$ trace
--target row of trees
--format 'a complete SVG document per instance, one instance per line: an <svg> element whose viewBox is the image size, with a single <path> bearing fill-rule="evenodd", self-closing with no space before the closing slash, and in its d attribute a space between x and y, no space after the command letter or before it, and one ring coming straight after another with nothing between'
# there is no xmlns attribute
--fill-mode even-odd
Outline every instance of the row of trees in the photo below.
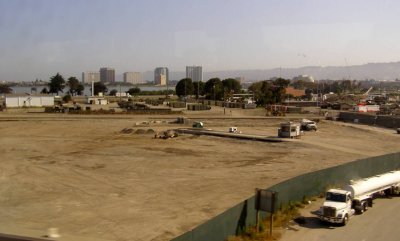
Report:
<svg viewBox="0 0 400 241"><path fill-rule="evenodd" d="M76 77L72 77L68 78L68 82L67 80L66 82L62 75L61 76L58 72L56 75L51 77L48 85L49 89L48 91L45 87L41 92L42 93L46 93L57 94L57 96L59 92L63 92L64 88L68 86L69 89L67 93L72 96L77 95L82 95L84 90L84 85L81 83L79 81ZM95 84L94 82L94 94L97 95L101 92L103 93L107 93L108 89L106 85L105 84L100 82L96 82ZM114 91L113 89L114 95L118 92L115 90Z"/></svg>
<svg viewBox="0 0 400 241"><path fill-rule="evenodd" d="M63 92L63 90L67 85L69 88L68 94L73 95L83 95L84 85L80 83L78 79L75 77L69 77L67 83L61 74L58 73L52 77L51 76L50 81L48 85L49 89L48 91L46 88L41 91L41 93L50 93L54 94L54 93L58 95L59 92Z"/></svg>
<svg viewBox="0 0 400 241"><path fill-rule="evenodd" d="M189 77L184 79L180 80L176 86L176 93L179 97L191 95L195 95L197 99L199 95L203 96L207 99L218 100L226 100L234 94L242 92L240 82L235 79L229 78L221 81L219 78L214 78L210 79L206 82L193 82ZM289 85L291 81L281 78L274 80L267 80L254 83L249 87L249 91L253 93L256 101L258 105L281 103L287 96L286 93L286 89Z"/></svg>
<svg viewBox="0 0 400 241"><path fill-rule="evenodd" d="M195 95L197 99L200 96L205 96L206 99L221 100L225 100L231 96L235 93L241 93L241 87L240 82L235 79L230 78L222 80L222 81L218 78L214 78L210 79L206 82L194 82L189 78L184 78L178 82L175 88L176 94L180 97L191 95Z"/></svg>
<svg viewBox="0 0 400 241"><path fill-rule="evenodd" d="M323 94L332 92L339 94L357 93L361 93L366 90L361 87L361 83L357 81L345 80L339 81L335 81L327 83L322 82L322 83L309 82L301 80L296 81L292 83L288 80L280 78L274 80L267 80L254 83L247 89L253 93L254 93L255 98L258 105L273 104L281 103L287 98L291 96L287 95L285 89L290 86L296 89L305 89L305 94L304 98L310 98L312 93L321 93Z"/></svg>
<svg viewBox="0 0 400 241"><path fill-rule="evenodd" d="M305 89L311 92L316 93L327 93L331 92L339 94L355 93L359 93L365 90L362 87L362 82L361 82L354 80L346 80L327 82L308 82L301 80L299 80L294 82L290 85L292 86L296 89Z"/></svg>
<svg viewBox="0 0 400 241"><path fill-rule="evenodd" d="M254 95L257 104L263 106L267 104L275 104L282 103L283 100L287 97L286 93L286 89L290 83L290 81L282 78L279 78L275 80L266 80L259 82L254 83L250 86L249 87L249 91L251 91Z"/></svg>
<svg viewBox="0 0 400 241"><path fill-rule="evenodd" d="M8 85L4 84L0 84L0 94L8 94L12 92L12 90Z"/></svg>

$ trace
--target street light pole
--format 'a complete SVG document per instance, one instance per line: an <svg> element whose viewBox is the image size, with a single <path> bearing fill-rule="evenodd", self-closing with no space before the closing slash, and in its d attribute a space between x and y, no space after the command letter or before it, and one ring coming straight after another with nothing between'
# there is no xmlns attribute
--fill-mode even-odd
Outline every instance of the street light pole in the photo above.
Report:
<svg viewBox="0 0 400 241"><path fill-rule="evenodd" d="M119 99L121 103L122 94L121 91L121 84L119 84L119 96L120 98Z"/></svg>
<svg viewBox="0 0 400 241"><path fill-rule="evenodd" d="M214 101L215 106L216 104L216 100L215 87L215 83L214 83L213 87Z"/></svg>
<svg viewBox="0 0 400 241"><path fill-rule="evenodd" d="M199 93L200 83L200 79L197 83L197 100L199 100Z"/></svg>
<svg viewBox="0 0 400 241"><path fill-rule="evenodd" d="M184 80L184 86L185 100L185 105L187 100L186 93L186 80Z"/></svg>

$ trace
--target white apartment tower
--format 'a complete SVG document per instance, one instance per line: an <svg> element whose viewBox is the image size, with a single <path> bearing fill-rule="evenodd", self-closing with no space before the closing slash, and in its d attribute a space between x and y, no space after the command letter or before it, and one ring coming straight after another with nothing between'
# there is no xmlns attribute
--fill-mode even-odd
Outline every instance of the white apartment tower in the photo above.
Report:
<svg viewBox="0 0 400 241"><path fill-rule="evenodd" d="M203 77L202 66L186 66L186 78L190 78L193 82L196 82L203 81Z"/></svg>
<svg viewBox="0 0 400 241"><path fill-rule="evenodd" d="M142 84L144 83L143 78L143 74L140 72L127 72L123 73L123 81L127 83L136 84Z"/></svg>
<svg viewBox="0 0 400 241"><path fill-rule="evenodd" d="M85 71L87 72L82 72L82 82L86 84L89 84L93 82L99 82L100 80L100 74L99 72L91 71Z"/></svg>

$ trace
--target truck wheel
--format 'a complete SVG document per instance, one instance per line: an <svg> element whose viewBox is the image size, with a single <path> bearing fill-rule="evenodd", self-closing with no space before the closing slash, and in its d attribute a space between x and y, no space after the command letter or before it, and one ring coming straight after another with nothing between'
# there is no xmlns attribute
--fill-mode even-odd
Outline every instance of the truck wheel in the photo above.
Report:
<svg viewBox="0 0 400 241"><path fill-rule="evenodd" d="M364 212L368 210L368 206L366 202L364 202L363 207L362 207Z"/></svg>
<svg viewBox="0 0 400 241"><path fill-rule="evenodd" d="M342 226L346 226L348 222L348 214L346 214L342 221Z"/></svg>
<svg viewBox="0 0 400 241"><path fill-rule="evenodd" d="M373 200L372 199L368 199L368 205L369 207L373 207Z"/></svg>

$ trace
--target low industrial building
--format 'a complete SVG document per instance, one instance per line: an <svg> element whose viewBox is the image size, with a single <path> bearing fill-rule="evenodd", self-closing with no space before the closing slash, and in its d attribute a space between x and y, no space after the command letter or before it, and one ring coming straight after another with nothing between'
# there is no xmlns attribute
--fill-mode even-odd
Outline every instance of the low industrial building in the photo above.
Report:
<svg viewBox="0 0 400 241"><path fill-rule="evenodd" d="M12 108L31 107L43 107L54 106L54 96L36 96L28 95L26 96L6 96L5 99L5 104L6 108Z"/></svg>

